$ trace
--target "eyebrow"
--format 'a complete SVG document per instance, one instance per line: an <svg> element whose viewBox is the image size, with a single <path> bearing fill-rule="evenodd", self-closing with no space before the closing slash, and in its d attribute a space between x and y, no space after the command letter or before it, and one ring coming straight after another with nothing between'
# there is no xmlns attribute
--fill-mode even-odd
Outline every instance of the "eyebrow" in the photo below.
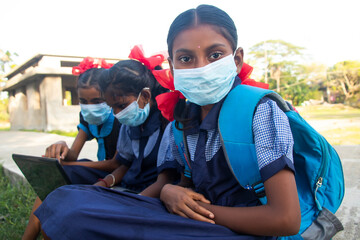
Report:
<svg viewBox="0 0 360 240"><path fill-rule="evenodd" d="M175 52L175 54L180 52L187 53L191 53L194 51L184 48L179 48L181 49L177 49Z"/></svg>
<svg viewBox="0 0 360 240"><path fill-rule="evenodd" d="M217 43L215 44L214 44L210 46L207 48L205 49L208 51L214 48L221 47L226 47L226 45L221 43Z"/></svg>
<svg viewBox="0 0 360 240"><path fill-rule="evenodd" d="M221 43L216 43L210 46L205 49L207 51L209 51L214 48L221 47L226 47L226 45ZM177 49L175 52L175 54L180 52L185 53L193 53L193 51L189 49L184 48L179 48L181 49Z"/></svg>
<svg viewBox="0 0 360 240"><path fill-rule="evenodd" d="M92 101L101 100L105 100L103 98L99 97L100 98L95 98L89 99Z"/></svg>

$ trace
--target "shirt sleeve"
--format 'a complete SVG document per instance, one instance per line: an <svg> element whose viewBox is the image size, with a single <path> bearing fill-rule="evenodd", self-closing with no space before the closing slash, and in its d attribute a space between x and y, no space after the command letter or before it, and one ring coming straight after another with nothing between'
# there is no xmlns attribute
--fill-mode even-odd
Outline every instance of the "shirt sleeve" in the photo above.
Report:
<svg viewBox="0 0 360 240"><path fill-rule="evenodd" d="M89 125L84 119L81 113L81 111L79 114L80 122L77 127L78 131L81 129L87 134L87 141L89 141L93 139L94 137L91 133L89 129Z"/></svg>
<svg viewBox="0 0 360 240"><path fill-rule="evenodd" d="M259 168L262 179L264 182L271 177L284 168L288 168L295 172L293 161L293 138L287 116L277 105L274 101L268 99L264 102L259 104L255 113L253 121L253 128L255 145Z"/></svg>
<svg viewBox="0 0 360 240"><path fill-rule="evenodd" d="M120 131L117 144L117 149L118 153L116 156L116 160L122 164L127 165L125 166L130 166L133 161L135 157L133 150L132 143L132 142L126 130L126 125L122 125L120 129Z"/></svg>
<svg viewBox="0 0 360 240"><path fill-rule="evenodd" d="M182 171L183 167L183 162L178 160L182 158L180 158L180 155L176 148L176 146L173 134L172 128L172 124L170 123L169 123L166 128L163 135L160 145L158 153L157 164L158 171L159 173L166 169L177 169L178 171Z"/></svg>

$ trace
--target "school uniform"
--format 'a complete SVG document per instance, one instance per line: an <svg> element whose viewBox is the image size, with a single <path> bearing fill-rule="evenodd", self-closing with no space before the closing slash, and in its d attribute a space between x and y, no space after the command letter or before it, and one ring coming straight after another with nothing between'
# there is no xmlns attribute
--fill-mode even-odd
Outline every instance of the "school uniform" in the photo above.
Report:
<svg viewBox="0 0 360 240"><path fill-rule="evenodd" d="M141 191L156 181L157 175L156 163L158 150L163 133L161 120L161 112L155 108L150 114L145 123L141 126L131 127L124 125L121 126L118 136L117 145L114 149L117 149L116 160L129 168L121 181L117 186L137 192ZM110 173L109 172L82 166L71 165L69 166L64 166L65 170L69 176L73 184L93 184L97 182L99 178L103 178Z"/></svg>
<svg viewBox="0 0 360 240"><path fill-rule="evenodd" d="M185 218L167 212L160 200L146 197L114 192L101 188L82 186L65 186L51 193L35 213L40 220L43 228L48 236L56 238L61 233L72 234L86 238L133 239L253 239L275 239L276 237L253 236L238 234L223 226L203 222ZM244 189L237 183L226 162L221 145L219 133L217 129L217 121L223 100L215 104L203 121L200 121L201 114L200 107L190 103L191 128L184 132L188 143L194 190L204 195L212 204L224 206L236 207L255 206L260 204L253 191ZM259 105L254 117L253 126L257 156L262 180L266 180L284 168L288 168L294 171L292 156L293 141L288 121L286 117L273 101L267 99ZM159 171L175 167L182 169L184 165L176 148L171 123L165 130L158 155L158 167ZM71 205L67 211L53 211L66 202L70 202L80 194L85 199L91 199L89 204L102 203L95 206L92 210L96 211L93 217L89 216L84 205ZM59 219L63 219L60 226L54 227ZM241 80L237 79L234 85L239 84ZM57 200L57 196L62 196L61 201ZM86 227L79 222L87 222ZM72 222L75 218L78 223ZM96 223L100 225L93 228ZM103 216L98 220L98 215Z"/></svg>
<svg viewBox="0 0 360 240"><path fill-rule="evenodd" d="M105 123L98 126L94 125L90 125L89 123L85 121L80 111L80 122L77 127L79 131L81 128L87 135L87 142L95 138L98 144L98 151L97 155L98 161L106 160L111 159L114 157L116 150L117 142L121 125L115 118L112 110L108 118Z"/></svg>
<svg viewBox="0 0 360 240"><path fill-rule="evenodd" d="M80 114L80 122L77 128L83 130L87 135L87 142L95 138L97 140L98 146L97 157L99 161L111 159L114 157L116 151L117 143L118 138L121 125L118 120L114 116L112 110L107 120L102 124L98 126L96 125L92 125L85 121L81 113ZM81 166L71 165L64 165L63 167L66 173L73 184L92 184L96 182L98 178L104 177L107 173L99 170ZM80 159L77 161L90 161L92 160L86 159Z"/></svg>
<svg viewBox="0 0 360 240"><path fill-rule="evenodd" d="M130 127L125 125L121 126L118 143L118 152L116 159L119 163L128 167L129 167L120 184L120 186L137 192L141 191L156 181L157 175L157 167L156 169L158 150L163 135L164 129L162 129L162 117L160 112L158 109L154 109L150 114L144 125L134 127Z"/></svg>

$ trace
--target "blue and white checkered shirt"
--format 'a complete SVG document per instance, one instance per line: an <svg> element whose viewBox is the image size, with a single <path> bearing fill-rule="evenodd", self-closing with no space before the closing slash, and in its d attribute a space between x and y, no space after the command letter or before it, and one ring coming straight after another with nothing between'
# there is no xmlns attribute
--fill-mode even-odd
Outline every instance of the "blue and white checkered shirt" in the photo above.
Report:
<svg viewBox="0 0 360 240"><path fill-rule="evenodd" d="M267 99L267 100L258 105L258 106L253 119L253 129L256 152L260 171L275 161L281 158L285 158L285 162L293 169L293 158L292 154L293 150L293 139L288 120L284 112L280 110L274 101ZM175 158L178 165L183 167L184 165L178 151L177 151L172 128L172 124L169 124L165 130L159 152L157 165L160 172L168 165L175 166L172 162ZM205 155L206 161L211 161L214 156L219 150L221 147L220 136L217 128L207 130L207 139L205 149ZM194 157L197 145L199 134L195 133L187 136L187 140L191 162L194 161ZM264 173L263 180L270 178L269 173Z"/></svg>

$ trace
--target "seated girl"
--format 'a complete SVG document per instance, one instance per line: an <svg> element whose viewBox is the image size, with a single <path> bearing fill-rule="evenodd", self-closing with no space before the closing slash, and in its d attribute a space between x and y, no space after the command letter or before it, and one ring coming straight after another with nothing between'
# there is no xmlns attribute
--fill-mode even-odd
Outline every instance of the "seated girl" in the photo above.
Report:
<svg viewBox="0 0 360 240"><path fill-rule="evenodd" d="M104 60L87 57L77 66L73 67L73 74L79 76L77 80L77 90L81 109L80 114L80 122L78 126L79 131L70 149L64 141L59 141L46 148L45 156L47 157L56 158L61 161L77 161L85 142L95 138L98 143L97 160L99 161L112 159L115 155L116 150L116 146L120 128L120 123L114 120L112 109L106 104L100 89L99 84L102 80L103 75L102 74L105 69L109 68L113 65L108 63Z"/></svg>

